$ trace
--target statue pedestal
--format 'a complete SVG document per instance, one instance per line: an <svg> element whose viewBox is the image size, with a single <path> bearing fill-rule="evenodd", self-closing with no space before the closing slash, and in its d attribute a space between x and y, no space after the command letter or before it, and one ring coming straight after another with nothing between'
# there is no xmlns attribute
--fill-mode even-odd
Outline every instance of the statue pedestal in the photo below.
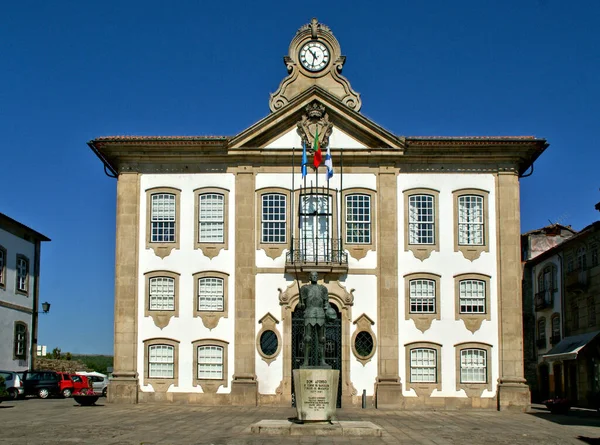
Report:
<svg viewBox="0 0 600 445"><path fill-rule="evenodd" d="M312 368L305 368L293 370L295 396L297 413L297 419L302 422L321 421L333 421L335 417L339 377L339 370Z"/></svg>

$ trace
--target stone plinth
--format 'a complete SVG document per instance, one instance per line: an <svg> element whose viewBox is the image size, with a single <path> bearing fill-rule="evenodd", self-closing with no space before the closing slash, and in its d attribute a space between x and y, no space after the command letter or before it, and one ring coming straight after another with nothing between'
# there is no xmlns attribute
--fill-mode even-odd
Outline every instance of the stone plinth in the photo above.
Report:
<svg viewBox="0 0 600 445"><path fill-rule="evenodd" d="M311 368L293 370L295 397L296 401L297 417L300 422L326 421L331 421L335 419L339 374L338 370Z"/></svg>
<svg viewBox="0 0 600 445"><path fill-rule="evenodd" d="M347 436L370 437L381 437L383 429L374 423L367 421L347 421L319 422L304 424L295 424L285 420L263 420L251 425L250 430L252 434L276 436Z"/></svg>

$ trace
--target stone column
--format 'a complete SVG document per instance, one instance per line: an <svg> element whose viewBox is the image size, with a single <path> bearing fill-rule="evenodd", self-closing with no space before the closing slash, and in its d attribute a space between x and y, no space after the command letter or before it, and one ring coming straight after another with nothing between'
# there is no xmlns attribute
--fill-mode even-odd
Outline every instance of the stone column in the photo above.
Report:
<svg viewBox="0 0 600 445"><path fill-rule="evenodd" d="M258 388L255 371L255 337L256 333L255 300L255 257L256 253L255 233L256 229L255 218L255 175L251 166L241 166L236 174L235 194L235 320L234 371L231 394L232 404L257 406Z"/></svg>
<svg viewBox="0 0 600 445"><path fill-rule="evenodd" d="M378 337L378 375L376 385L376 398L377 408L398 408L402 406L402 388L399 375L398 307L398 239L397 170L392 167L381 167L379 172L378 181L377 223L378 227L378 265L380 270L378 286L378 321L377 325Z"/></svg>
<svg viewBox="0 0 600 445"><path fill-rule="evenodd" d="M498 245L497 259L498 265L499 355L499 363L498 410L514 409L523 411L528 409L530 404L530 392L524 377L523 348L522 301L522 292L521 283L522 279L520 235L520 209L519 180L516 172L501 172L497 174L496 193L496 201Z"/></svg>
<svg viewBox="0 0 600 445"><path fill-rule="evenodd" d="M139 229L140 175L137 173L121 173L118 178L117 185L116 238L115 293L114 347L114 371L108 389L108 401L112 403L134 404L138 402L137 343L137 294Z"/></svg>

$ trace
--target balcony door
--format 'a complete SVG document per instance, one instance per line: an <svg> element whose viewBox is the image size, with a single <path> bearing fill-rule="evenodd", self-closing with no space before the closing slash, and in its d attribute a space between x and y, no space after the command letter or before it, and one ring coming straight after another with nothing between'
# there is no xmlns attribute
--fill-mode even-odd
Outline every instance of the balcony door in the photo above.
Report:
<svg viewBox="0 0 600 445"><path fill-rule="evenodd" d="M317 263L331 261L332 218L331 213L332 207L331 196L320 194L311 194L309 195L301 195L300 202L299 226L300 250L303 261Z"/></svg>

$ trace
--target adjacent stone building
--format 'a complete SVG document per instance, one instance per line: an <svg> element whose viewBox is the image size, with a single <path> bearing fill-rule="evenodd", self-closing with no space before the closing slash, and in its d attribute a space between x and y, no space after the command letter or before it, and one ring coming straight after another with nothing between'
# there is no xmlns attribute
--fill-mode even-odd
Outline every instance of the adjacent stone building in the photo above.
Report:
<svg viewBox="0 0 600 445"><path fill-rule="evenodd" d="M519 178L548 146L545 140L532 137L412 137L394 135L361 114L362 99L342 74L345 58L330 28L314 20L297 31L284 58L287 75L270 98L270 114L235 136L161 137L108 136L95 139L88 144L117 180L117 216L114 371L108 400L121 403L154 402L290 406L293 402L292 370L300 365L303 336L297 292L311 271L317 271L339 318L327 328L326 361L340 371L340 406L360 405L362 391L377 408L527 408L530 394L523 375ZM318 169L311 167L321 148L324 162ZM303 145L308 165L303 167Z"/></svg>
<svg viewBox="0 0 600 445"><path fill-rule="evenodd" d="M0 370L19 371L31 369L36 351L37 333L37 321L39 301L39 284L41 243L50 239L40 233L5 215L0 212Z"/></svg>

